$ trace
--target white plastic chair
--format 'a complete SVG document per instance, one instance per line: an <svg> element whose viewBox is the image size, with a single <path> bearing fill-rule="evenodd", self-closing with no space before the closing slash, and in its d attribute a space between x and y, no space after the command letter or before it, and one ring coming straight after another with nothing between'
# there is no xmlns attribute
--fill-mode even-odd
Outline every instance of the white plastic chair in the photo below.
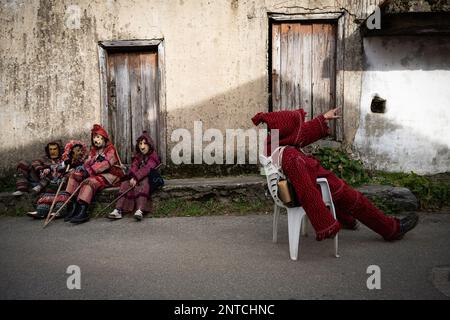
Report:
<svg viewBox="0 0 450 320"><path fill-rule="evenodd" d="M260 155L260 162L263 166L266 175L268 188L271 195L274 201L273 230L273 242L276 243L277 241L278 221L281 208L285 208L287 210L288 220L288 229L290 256L292 260L298 260L298 253L300 237L300 229L301 231L301 235L306 236L306 226L307 218L306 213L303 207L289 207L285 206L278 196L278 183L280 179L285 179L285 176L281 170L281 160L284 147L280 147L275 149L271 156ZM328 182L326 178L319 178L315 181L320 185L323 200L326 206L329 207L335 219L336 219L336 215ZM337 233L334 239L335 257L339 258L338 249L338 237Z"/></svg>

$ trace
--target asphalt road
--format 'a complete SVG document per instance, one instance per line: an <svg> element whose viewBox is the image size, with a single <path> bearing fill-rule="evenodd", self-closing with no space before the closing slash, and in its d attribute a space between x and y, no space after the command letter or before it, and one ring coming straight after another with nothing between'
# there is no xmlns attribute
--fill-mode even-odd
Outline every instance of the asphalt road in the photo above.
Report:
<svg viewBox="0 0 450 320"><path fill-rule="evenodd" d="M175 218L152 218L137 222L130 218L112 222L106 219L96 219L78 226L57 221L42 230L42 221L35 221L26 217L0 217L0 299L382 299L450 299L450 214L421 214L421 220L417 228L407 234L403 240L390 243L363 226L357 231L344 230L340 234L340 258L333 257L333 241L316 242L313 235L301 239L299 261L289 260L286 215L280 218L278 243L272 243L272 217L267 215L191 217ZM71 265L79 266L81 274L81 289L68 290L66 269ZM369 276L366 269L371 265L379 265L381 273L381 289L368 290L366 282Z"/></svg>

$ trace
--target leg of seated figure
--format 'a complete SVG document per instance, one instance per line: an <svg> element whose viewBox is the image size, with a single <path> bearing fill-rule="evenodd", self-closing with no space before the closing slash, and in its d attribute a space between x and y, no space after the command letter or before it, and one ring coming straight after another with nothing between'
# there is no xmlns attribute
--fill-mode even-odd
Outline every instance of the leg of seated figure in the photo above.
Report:
<svg viewBox="0 0 450 320"><path fill-rule="evenodd" d="M72 194L78 187L80 183L76 177L75 178L74 174L71 174L69 177L68 182L66 188L66 192L70 194Z"/></svg>
<svg viewBox="0 0 450 320"><path fill-rule="evenodd" d="M16 183L16 190L19 191L24 192L28 192L29 190L30 170L30 165L28 162L24 161L20 161L17 167L17 171L18 177Z"/></svg>
<svg viewBox="0 0 450 320"><path fill-rule="evenodd" d="M399 220L386 215L372 204L363 194L353 189L346 184L344 184L342 191L337 194L334 202L336 207L349 213L355 218L374 231L382 236L386 240L391 240L398 234L400 226Z"/></svg>
<svg viewBox="0 0 450 320"><path fill-rule="evenodd" d="M86 204L90 204L96 192L103 188L105 185L101 177L96 176L92 176L88 178L87 178L83 185L80 189L78 197L78 201L82 201L86 203Z"/></svg>
<svg viewBox="0 0 450 320"><path fill-rule="evenodd" d="M312 225L316 232L316 239L320 241L326 238L333 238L340 228L340 223L336 221L329 210L323 202L321 193L318 188L315 180L310 177L311 173L308 169L306 164L295 149L285 149L283 157L283 169L293 185L297 196L303 207Z"/></svg>
<svg viewBox="0 0 450 320"><path fill-rule="evenodd" d="M338 220L342 225L344 229L356 230L358 225L358 223L356 219L351 215L346 212L348 211L342 210L342 209L335 206L336 215Z"/></svg>
<svg viewBox="0 0 450 320"><path fill-rule="evenodd" d="M342 188L345 182L337 177L334 173L320 166L318 172L318 177L322 177L327 179L332 195L333 203L335 204L336 195ZM343 208L335 207L336 214L338 221L342 224L344 228L355 230L357 227L357 220Z"/></svg>

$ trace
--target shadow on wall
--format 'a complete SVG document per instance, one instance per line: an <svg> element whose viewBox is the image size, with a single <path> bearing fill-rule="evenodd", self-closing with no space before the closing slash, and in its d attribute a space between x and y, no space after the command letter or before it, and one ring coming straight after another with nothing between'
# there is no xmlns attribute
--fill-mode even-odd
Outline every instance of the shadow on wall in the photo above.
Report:
<svg viewBox="0 0 450 320"><path fill-rule="evenodd" d="M364 56L363 63L364 71L391 71L422 70L426 71L439 70L450 70L450 62L449 58L450 48L450 35L413 35L409 36L364 37Z"/></svg>
<svg viewBox="0 0 450 320"><path fill-rule="evenodd" d="M268 112L267 80L264 76L237 87L190 105L169 108L167 119L167 148L166 152L169 166L174 174L179 175L183 170L187 170L192 175L216 174L221 175L244 173L258 173L258 167L254 165L235 166L217 165L205 165L173 166L170 162L170 155L173 147L178 141L171 142L171 136L174 129L184 128L190 131L193 140L193 133L194 121L203 121L203 133L210 128L218 129L223 133L225 143L225 129L251 129L266 128L262 125L256 128L250 120L257 112ZM36 139L29 143L12 148L1 149L0 158L0 176L5 176L11 173L21 159L31 160L40 157L43 153L43 148L48 141ZM65 143L71 139L81 139L89 146L90 130L76 132L75 136L58 136L52 137L48 140L60 139ZM322 103L323 97L317 97L315 101ZM211 141L203 141L203 147L207 146ZM70 123L63 123L64 126L70 126ZM134 149L134 145L129 147Z"/></svg>

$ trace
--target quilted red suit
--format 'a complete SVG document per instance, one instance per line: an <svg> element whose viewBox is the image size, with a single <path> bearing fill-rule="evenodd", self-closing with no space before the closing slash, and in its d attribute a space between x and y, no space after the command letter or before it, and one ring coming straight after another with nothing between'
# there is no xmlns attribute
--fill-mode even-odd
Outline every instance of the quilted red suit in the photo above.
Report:
<svg viewBox="0 0 450 320"><path fill-rule="evenodd" d="M351 225L355 223L357 219L387 240L394 240L399 231L399 220L387 216L373 205L363 194L351 188L343 181L330 171L323 168L318 160L312 156L305 154L299 149L329 135L329 129L324 116L320 115L312 120L305 122L305 113L303 109L288 111L282 111L257 114L251 119L256 126L262 122L267 124L268 129L279 129L279 146L289 146L283 151L282 169L293 185L298 198L304 208L311 223L316 232L316 240L321 240L334 237L341 227L339 221L345 224ZM338 220L337 222L322 201L321 193L316 183L317 177L324 177L328 180ZM267 149L269 154L271 149L270 135L267 140Z"/></svg>
<svg viewBox="0 0 450 320"><path fill-rule="evenodd" d="M119 181L123 173L122 169L118 166L119 164L117 153L115 148L109 140L109 137L105 130L99 125L95 125L91 131L91 139L95 134L99 134L106 139L106 146L100 151L92 145L88 158L83 165L83 170L77 169L70 175L66 190L70 195L74 192L81 182L85 179L80 189L78 196L78 201L83 201L88 204L90 204L95 193L107 187L115 186Z"/></svg>

